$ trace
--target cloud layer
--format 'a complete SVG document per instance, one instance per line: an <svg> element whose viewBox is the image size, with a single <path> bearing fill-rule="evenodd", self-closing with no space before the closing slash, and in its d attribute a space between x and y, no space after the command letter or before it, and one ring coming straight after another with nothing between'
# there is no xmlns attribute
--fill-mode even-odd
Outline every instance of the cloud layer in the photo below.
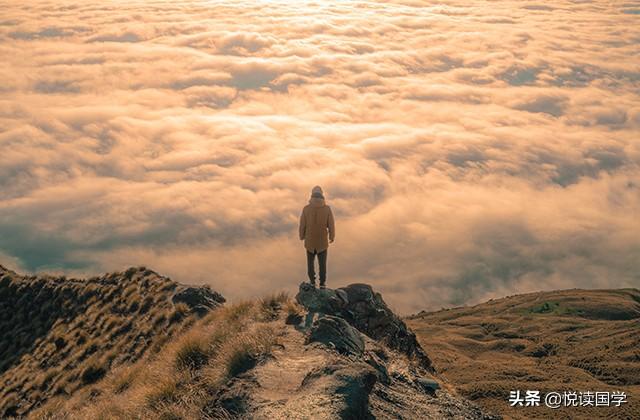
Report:
<svg viewBox="0 0 640 420"><path fill-rule="evenodd" d="M296 221L313 185L323 185L337 218L337 238L329 253L329 285L361 281L375 285L400 312L477 302L493 297L536 290L576 287L637 287L640 282L640 28L630 4L561 1L549 6L538 2L422 1L266 1L82 2L72 1L5 4L0 25L0 242L0 261L26 271L60 271L82 275L145 264L182 282L207 283L233 299L261 295L273 289L293 290L305 275L304 252L296 236Z"/></svg>

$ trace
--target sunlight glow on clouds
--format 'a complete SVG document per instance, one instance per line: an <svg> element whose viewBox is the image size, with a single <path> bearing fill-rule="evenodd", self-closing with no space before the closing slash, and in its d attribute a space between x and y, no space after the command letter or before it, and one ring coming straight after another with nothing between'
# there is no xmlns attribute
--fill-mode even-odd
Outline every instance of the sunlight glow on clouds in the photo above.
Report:
<svg viewBox="0 0 640 420"><path fill-rule="evenodd" d="M305 275L304 252L296 237L297 218L313 184L323 185L337 218L337 238L329 253L329 285L370 282L401 312L474 302L506 294L571 287L638 287L640 276L640 24L627 5L602 1L585 2L457 1L306 1L198 1L82 2L76 1L4 3L0 28L0 262L25 271L59 271L85 275L143 264L183 282L208 283L231 299L260 295L274 288L293 290Z"/></svg>

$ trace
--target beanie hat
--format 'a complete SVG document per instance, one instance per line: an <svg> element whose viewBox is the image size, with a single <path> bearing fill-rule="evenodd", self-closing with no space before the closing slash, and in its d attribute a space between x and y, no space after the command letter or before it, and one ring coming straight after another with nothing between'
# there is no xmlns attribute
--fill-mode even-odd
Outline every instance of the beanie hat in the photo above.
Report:
<svg viewBox="0 0 640 420"><path fill-rule="evenodd" d="M324 198L322 189L320 186L316 186L314 187L313 187L311 196L313 197Z"/></svg>

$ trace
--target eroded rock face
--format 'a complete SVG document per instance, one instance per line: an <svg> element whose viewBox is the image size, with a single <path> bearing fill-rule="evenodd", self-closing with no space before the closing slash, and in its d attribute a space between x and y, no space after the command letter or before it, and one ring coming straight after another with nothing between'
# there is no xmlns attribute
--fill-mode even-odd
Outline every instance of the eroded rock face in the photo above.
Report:
<svg viewBox="0 0 640 420"><path fill-rule="evenodd" d="M307 283L301 283L299 292L296 296L296 300L310 312L326 314L342 318L358 330L373 339L383 342L390 347L403 353L416 360L426 369L433 371L432 363L419 344L414 333L409 330L404 322L389 309L379 293L374 292L370 285L364 284L353 284L339 289L317 289Z"/></svg>
<svg viewBox="0 0 640 420"><path fill-rule="evenodd" d="M404 322L389 309L379 293L374 292L370 285L363 284L353 284L340 289L347 294L348 304L343 311L345 319L360 331L372 338L383 342L392 348L419 360L424 367L433 370L431 362L419 344L414 333L410 331Z"/></svg>
<svg viewBox="0 0 640 420"><path fill-rule="evenodd" d="M334 349L342 354L350 354L362 357L365 347L364 341L359 331L354 328L348 323L344 319L328 315L324 315L315 321L311 328L307 339L307 343L316 342L322 343Z"/></svg>
<svg viewBox="0 0 640 420"><path fill-rule="evenodd" d="M222 304L226 301L224 297L217 292L211 290L209 286L196 287L186 286L182 286L177 291L173 297L172 300L174 304L182 302L191 308L192 311L200 315L203 315Z"/></svg>

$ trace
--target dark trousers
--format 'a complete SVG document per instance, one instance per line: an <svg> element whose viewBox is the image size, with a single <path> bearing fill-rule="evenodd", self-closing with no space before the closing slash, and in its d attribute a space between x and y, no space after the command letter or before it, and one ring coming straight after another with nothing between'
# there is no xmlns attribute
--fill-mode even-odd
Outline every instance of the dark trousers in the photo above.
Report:
<svg viewBox="0 0 640 420"><path fill-rule="evenodd" d="M326 272L327 254L327 250L320 252L314 251L312 252L307 250L307 263L309 280L310 280L312 284L315 284L315 267L314 269L315 256L317 255L319 267L319 275L320 285L324 285L326 280Z"/></svg>

